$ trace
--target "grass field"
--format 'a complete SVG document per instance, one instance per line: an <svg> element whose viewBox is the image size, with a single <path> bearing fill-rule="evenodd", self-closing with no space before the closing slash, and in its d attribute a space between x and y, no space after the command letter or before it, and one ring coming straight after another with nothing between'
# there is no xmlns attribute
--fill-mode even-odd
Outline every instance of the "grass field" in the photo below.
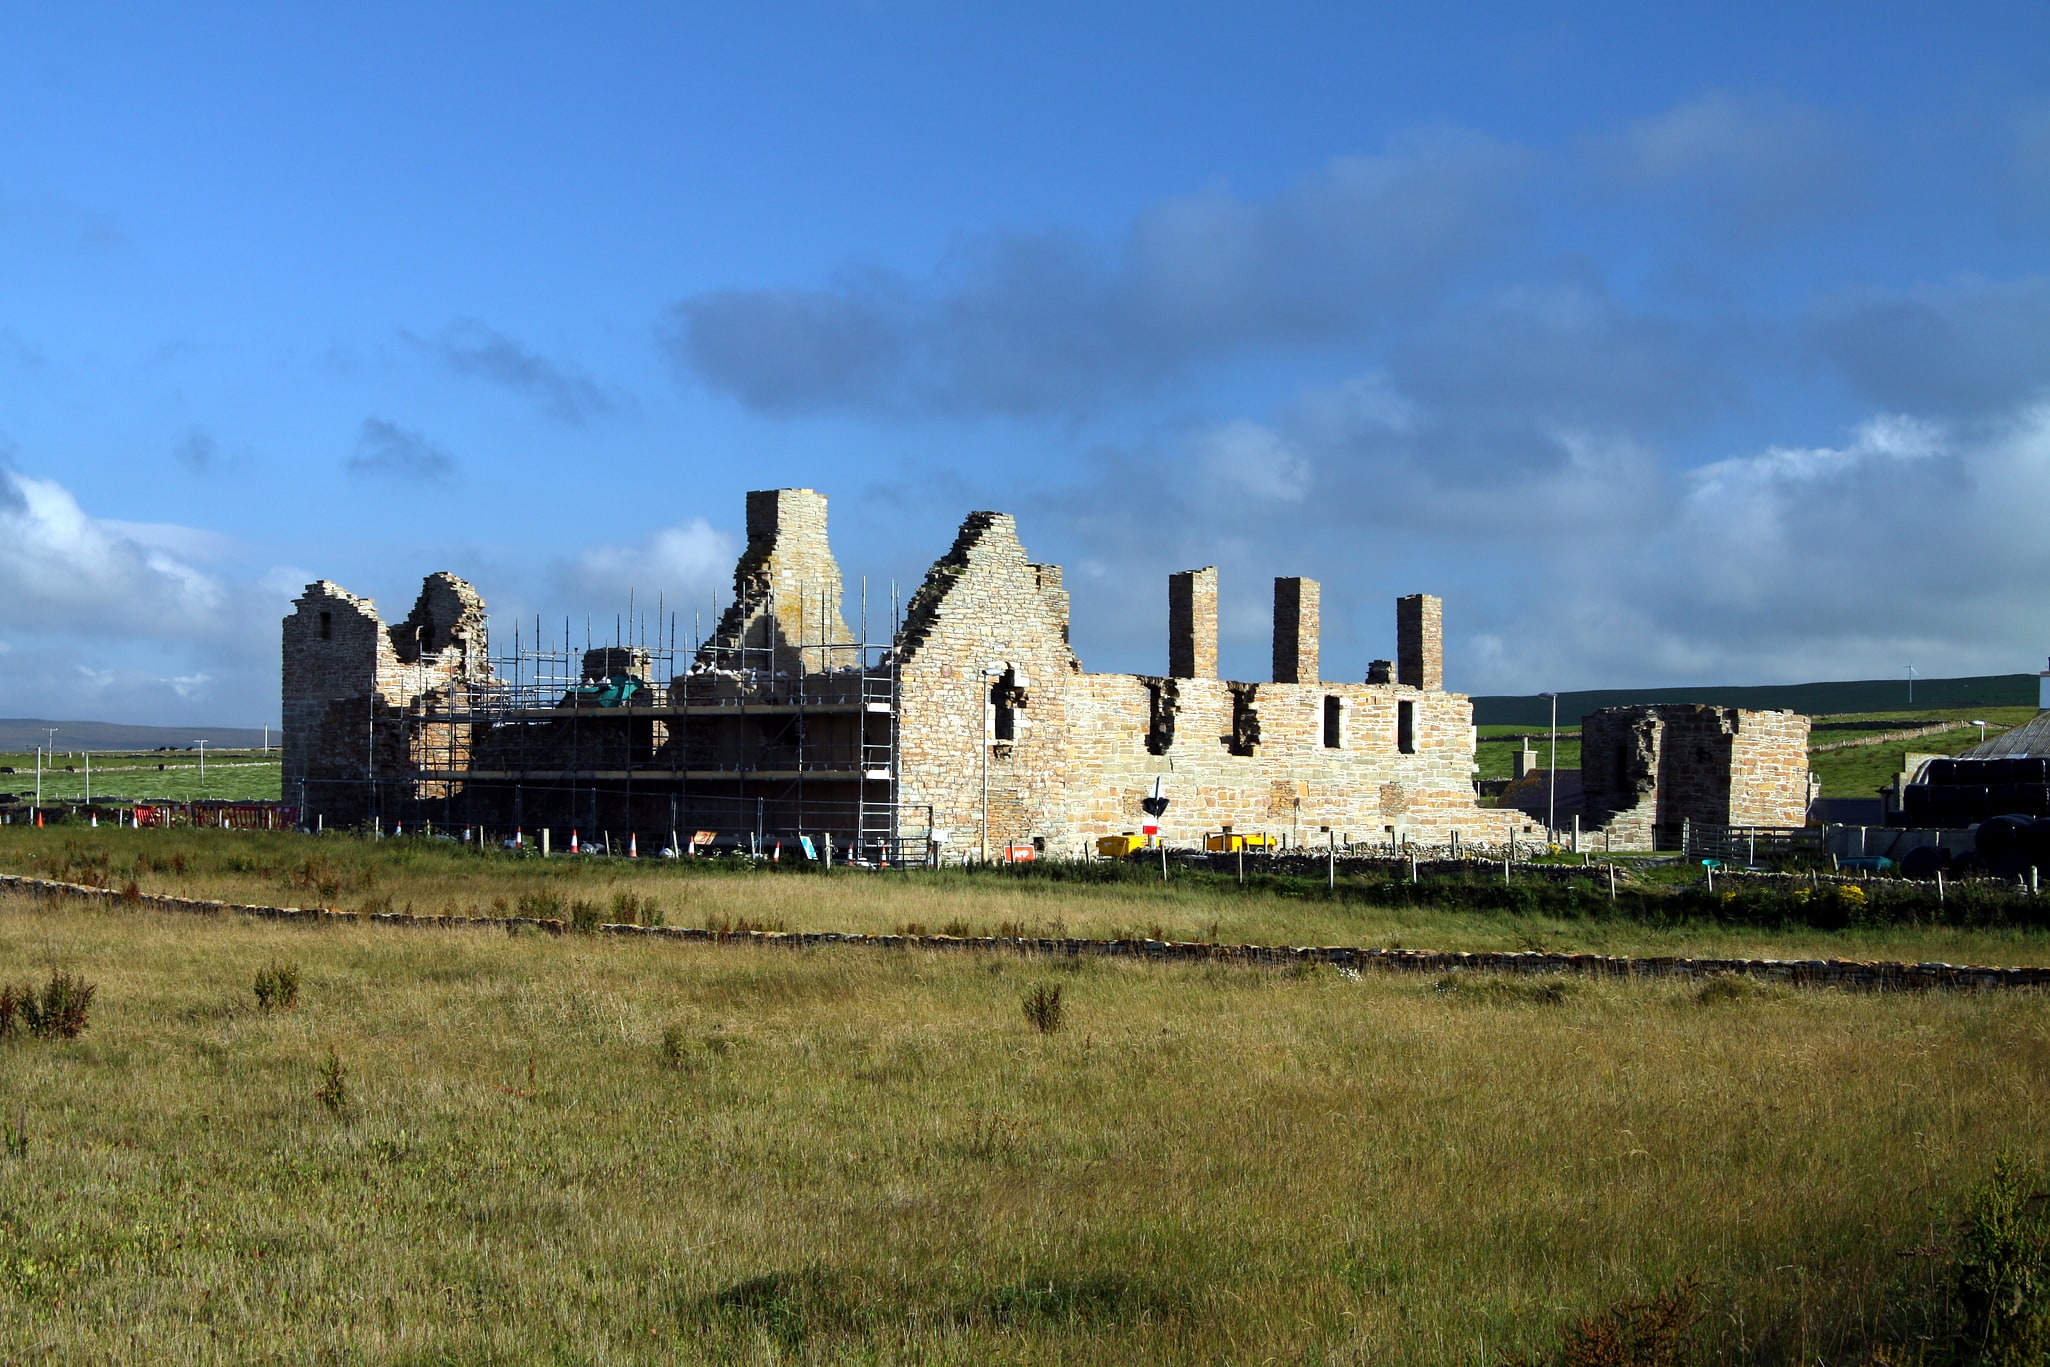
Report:
<svg viewBox="0 0 2050 1367"><path fill-rule="evenodd" d="M219 831L0 827L0 871L232 902L460 916L542 915L568 919L580 901L599 919L629 920L649 914L677 926L983 935L1014 934L1278 944L1336 944L1465 951L1534 949L1621 954L1874 959L2012 965L2050 964L2050 925L1931 924L1925 921L1851 925L1827 931L1810 925L1687 920L1654 910L1648 915L1606 914L1602 907L1547 914L1380 904L1341 881L1334 897L1316 880L1276 889L1241 889L1228 880L1175 871L1174 882L1075 883L1028 872L815 873L800 866L757 868L721 862L517 857L428 839L370 841L349 836Z"/></svg>
<svg viewBox="0 0 2050 1367"><path fill-rule="evenodd" d="M2050 1091L2050 1002L2038 994L1887 996L1710 986L1450 981L855 951L816 952L210 920L126 911L51 910L0 897L0 980L31 980L57 965L96 983L91 1026L80 1039L0 1041L0 1357L19 1362L340 1362L1499 1363L1518 1349L1549 1355L1564 1321L1695 1275L1702 1319L1690 1361L1865 1362L1877 1342L1913 1345L1943 1306L1944 1248L1961 1205L2002 1149L2043 1160ZM260 1013L251 984L269 964L297 966L297 1009ZM791 879L727 881L806 884L824 915L884 884ZM1062 989L1063 1028L1035 1032L1020 1001L1042 985ZM982 913L969 888L951 889L961 916Z"/></svg>
<svg viewBox="0 0 2050 1367"><path fill-rule="evenodd" d="M1954 729L1910 740L1811 754L1811 770L1820 779L1825 797L1871 797L1898 774L1907 753L1955 754L1980 742L1980 730L1969 723L1975 719L1989 722L1988 737L2034 718L2038 710L2032 707L2008 708L1930 708L1894 713L1849 714L1816 719L1820 723L1850 723L1880 731L1907 729L1920 723L1955 722ZM1811 734L1812 744L1826 744L1856 737L1857 729L1818 729Z"/></svg>
<svg viewBox="0 0 2050 1367"><path fill-rule="evenodd" d="M277 800L280 795L281 754L278 750L208 750L202 776L198 752L95 752L90 756L92 797L99 801ZM58 752L45 758L41 789L45 803L84 801L86 795L87 757L81 752ZM11 791L27 802L36 792L36 755L0 753L0 767L12 767L14 773L0 773L0 791Z"/></svg>

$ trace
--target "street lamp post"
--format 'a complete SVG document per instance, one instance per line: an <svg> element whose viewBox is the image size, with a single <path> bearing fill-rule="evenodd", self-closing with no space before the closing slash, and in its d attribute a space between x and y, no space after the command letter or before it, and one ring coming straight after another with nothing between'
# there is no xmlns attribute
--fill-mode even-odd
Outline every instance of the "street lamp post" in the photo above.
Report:
<svg viewBox="0 0 2050 1367"><path fill-rule="evenodd" d="M199 773L200 797L205 798L205 761L207 740L201 738L197 742L200 752Z"/></svg>
<svg viewBox="0 0 2050 1367"><path fill-rule="evenodd" d="M1916 675L1916 667L1909 665L1904 666L1907 676L1907 702L1912 707L1913 699L1913 685Z"/></svg>
<svg viewBox="0 0 2050 1367"><path fill-rule="evenodd" d="M1968 724L1977 727L1979 732L1979 737L1978 744L1982 746L1985 742L1986 734L1987 722L1983 720L1972 720Z"/></svg>

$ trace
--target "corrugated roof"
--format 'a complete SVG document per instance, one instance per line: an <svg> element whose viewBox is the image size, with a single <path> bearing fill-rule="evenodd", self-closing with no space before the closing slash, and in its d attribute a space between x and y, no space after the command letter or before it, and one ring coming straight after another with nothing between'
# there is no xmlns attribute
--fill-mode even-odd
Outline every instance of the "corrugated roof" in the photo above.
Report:
<svg viewBox="0 0 2050 1367"><path fill-rule="evenodd" d="M1998 735L1991 735L1984 741L1961 752L1958 758L1989 759L2035 757L2050 757L2050 711L2044 711L2028 722Z"/></svg>

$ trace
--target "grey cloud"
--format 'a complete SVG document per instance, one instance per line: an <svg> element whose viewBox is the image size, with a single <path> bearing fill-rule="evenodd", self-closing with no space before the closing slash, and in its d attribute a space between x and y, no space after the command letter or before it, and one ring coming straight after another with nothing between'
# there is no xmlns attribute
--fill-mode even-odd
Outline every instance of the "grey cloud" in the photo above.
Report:
<svg viewBox="0 0 2050 1367"><path fill-rule="evenodd" d="M876 269L849 272L827 288L734 289L694 294L672 307L662 337L678 372L761 411L843 410L1031 414L1086 408L1117 389L1157 384L1254 346L1321 342L1370 330L1496 248L1515 224L1515 190L1530 162L1529 154L1478 135L1443 133L1406 140L1377 157L1345 158L1267 200L1246 200L1221 190L1159 204L1137 218L1114 249L1062 234L995 233L962 240L923 281Z"/></svg>
<svg viewBox="0 0 2050 1367"><path fill-rule="evenodd" d="M1743 237L1756 237L1810 224L1847 205L1856 192L1862 167L1856 145L1849 133L1816 109L1774 95L1713 93L1641 121L1593 145L1593 162L1598 174L1616 186Z"/></svg>
<svg viewBox="0 0 2050 1367"><path fill-rule="evenodd" d="M359 434L355 451L346 462L346 471L355 476L396 478L427 482L445 480L453 471L456 463L448 453L423 435L383 419L373 417L365 419Z"/></svg>
<svg viewBox="0 0 2050 1367"><path fill-rule="evenodd" d="M1419 402L1472 432L1498 432L1505 424L1618 432L1670 431L1737 397L1741 387L1720 353L1718 339L1698 327L1625 308L1597 283L1571 280L1510 289L1464 308L1445 311L1389 351L1390 376Z"/></svg>
<svg viewBox="0 0 2050 1367"><path fill-rule="evenodd" d="M1869 295L1844 299L1820 309L1809 336L1816 352L1843 374L1858 392L1886 409L1950 414L1989 414L2050 389L2050 278L2034 277L1926 290L1907 295Z"/></svg>
<svg viewBox="0 0 2050 1367"><path fill-rule="evenodd" d="M430 352L455 375L485 380L536 401L549 416L566 423L580 424L618 410L626 401L606 391L578 367L549 360L510 337L476 320L463 318L429 338L402 332L406 340Z"/></svg>
<svg viewBox="0 0 2050 1367"><path fill-rule="evenodd" d="M906 329L895 304L904 287L892 277L872 271L821 290L775 289L731 289L697 294L675 305L662 338L677 368L761 411L791 411L848 406L879 406L887 403L904 355Z"/></svg>

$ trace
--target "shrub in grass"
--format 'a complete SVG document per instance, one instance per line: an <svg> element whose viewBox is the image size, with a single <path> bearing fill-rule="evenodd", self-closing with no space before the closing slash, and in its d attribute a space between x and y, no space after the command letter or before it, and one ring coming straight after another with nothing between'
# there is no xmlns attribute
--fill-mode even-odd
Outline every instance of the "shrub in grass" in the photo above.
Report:
<svg viewBox="0 0 2050 1367"><path fill-rule="evenodd" d="M1621 1300L1600 1314L1580 1318L1561 1329L1559 1351L1539 1357L1524 1355L1508 1360L1504 1367L1536 1367L1540 1364L1559 1363L1566 1367L1677 1367L1690 1360L1689 1339L1705 1315L1699 1304L1699 1281L1690 1275L1646 1298Z"/></svg>
<svg viewBox="0 0 2050 1367"><path fill-rule="evenodd" d="M652 897L637 894L631 891L623 890L614 894L612 900L612 921L618 924L633 924L652 927L665 925L666 917Z"/></svg>
<svg viewBox="0 0 2050 1367"><path fill-rule="evenodd" d="M87 1028L90 1005L96 989L94 985L79 975L53 969L49 980L40 993L32 986L0 989L0 1035L12 1034L16 1028L15 1021L31 1035L43 1038L75 1038Z"/></svg>
<svg viewBox="0 0 2050 1367"><path fill-rule="evenodd" d="M517 914L523 918L546 920L560 920L563 914L563 903L560 895L552 891L543 889L519 894L516 900Z"/></svg>
<svg viewBox="0 0 2050 1367"><path fill-rule="evenodd" d="M336 1049L330 1046L320 1065L315 1097L331 1114L339 1118L346 1114L351 1103L350 1086L346 1069Z"/></svg>
<svg viewBox="0 0 2050 1367"><path fill-rule="evenodd" d="M288 1011L296 1007L300 982L300 973L297 965L275 961L256 972L253 990L259 1009L265 1012Z"/></svg>
<svg viewBox="0 0 2050 1367"><path fill-rule="evenodd" d="M570 902L568 918L571 930L578 933L594 933L604 920L597 904L578 899Z"/></svg>
<svg viewBox="0 0 2050 1367"><path fill-rule="evenodd" d="M2009 1155L1996 1160L1991 1176L1975 1193L1958 1228L1953 1247L1953 1292L1958 1320L1952 1361L1977 1367L2019 1367L2050 1362L2050 1191L2044 1191L2045 1175Z"/></svg>
<svg viewBox="0 0 2050 1367"><path fill-rule="evenodd" d="M1064 1019L1063 986L1056 984L1037 984L1029 990L1023 1000L1023 1011L1029 1023L1042 1034L1050 1034L1060 1029Z"/></svg>

